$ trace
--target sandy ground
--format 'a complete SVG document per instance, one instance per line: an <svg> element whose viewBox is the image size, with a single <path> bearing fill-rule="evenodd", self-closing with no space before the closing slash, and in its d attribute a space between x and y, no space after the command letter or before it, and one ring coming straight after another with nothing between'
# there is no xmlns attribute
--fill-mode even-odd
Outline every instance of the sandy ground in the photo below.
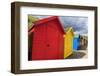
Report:
<svg viewBox="0 0 100 76"><path fill-rule="evenodd" d="M73 54L66 58L67 59L81 59L79 58L83 59L81 58L87 58L88 56L88 51L86 50L76 50L78 51L74 51Z"/></svg>

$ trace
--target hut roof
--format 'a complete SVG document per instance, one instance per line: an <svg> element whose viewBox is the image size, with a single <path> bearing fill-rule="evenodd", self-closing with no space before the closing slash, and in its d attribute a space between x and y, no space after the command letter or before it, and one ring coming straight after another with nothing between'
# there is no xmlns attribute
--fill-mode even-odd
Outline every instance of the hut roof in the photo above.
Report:
<svg viewBox="0 0 100 76"><path fill-rule="evenodd" d="M35 22L34 25L29 31L30 32L34 27L39 26L39 24L45 23L53 20L57 20L59 22L60 26L59 26L62 32L65 33L64 30L64 29L57 16L51 16L53 17L49 17L47 18L41 19Z"/></svg>
<svg viewBox="0 0 100 76"><path fill-rule="evenodd" d="M81 36L79 34L75 34L74 36L75 38L79 38Z"/></svg>
<svg viewBox="0 0 100 76"><path fill-rule="evenodd" d="M73 37L74 36L74 32L72 27L68 27L65 29L66 33L72 32Z"/></svg>

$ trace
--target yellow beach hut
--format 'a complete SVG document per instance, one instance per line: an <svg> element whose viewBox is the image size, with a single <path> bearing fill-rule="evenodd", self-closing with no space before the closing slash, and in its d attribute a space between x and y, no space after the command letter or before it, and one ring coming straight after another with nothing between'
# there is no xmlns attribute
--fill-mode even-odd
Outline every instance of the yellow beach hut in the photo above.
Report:
<svg viewBox="0 0 100 76"><path fill-rule="evenodd" d="M73 28L72 27L68 27L65 31L66 31L66 34L64 36L64 58L66 58L72 54L73 52L73 41L74 35Z"/></svg>

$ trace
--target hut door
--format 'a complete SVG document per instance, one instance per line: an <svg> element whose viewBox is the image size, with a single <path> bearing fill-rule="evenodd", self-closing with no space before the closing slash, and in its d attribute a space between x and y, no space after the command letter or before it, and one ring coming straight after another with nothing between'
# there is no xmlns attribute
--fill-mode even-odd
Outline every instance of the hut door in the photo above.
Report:
<svg viewBox="0 0 100 76"><path fill-rule="evenodd" d="M47 28L46 36L46 41L47 39L46 43L46 47L47 49L46 54L46 58L49 59L55 59L59 58L58 55L59 57L58 52L58 47L59 49L58 44L59 46L58 41L58 29L55 28L55 25L49 25L49 27L47 26L46 30Z"/></svg>
<svg viewBox="0 0 100 76"><path fill-rule="evenodd" d="M59 31L59 30L56 25L52 25L52 22L51 24L39 25L39 27L36 27L34 33L33 41L32 50L32 60L44 60L57 59L61 59L63 57L62 54L63 41L60 40L62 40L62 36Z"/></svg>

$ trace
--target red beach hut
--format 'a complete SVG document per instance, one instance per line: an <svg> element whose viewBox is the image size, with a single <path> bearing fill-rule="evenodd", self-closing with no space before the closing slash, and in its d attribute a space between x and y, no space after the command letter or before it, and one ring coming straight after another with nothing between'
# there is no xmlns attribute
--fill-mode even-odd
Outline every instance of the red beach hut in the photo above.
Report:
<svg viewBox="0 0 100 76"><path fill-rule="evenodd" d="M32 60L44 60L59 59L63 59L64 51L64 39L63 35L65 34L64 29L61 24L57 16L53 16L51 17L45 18L38 21L37 21L31 29L30 31L29 29L29 34L32 34L33 38L32 36Z"/></svg>

